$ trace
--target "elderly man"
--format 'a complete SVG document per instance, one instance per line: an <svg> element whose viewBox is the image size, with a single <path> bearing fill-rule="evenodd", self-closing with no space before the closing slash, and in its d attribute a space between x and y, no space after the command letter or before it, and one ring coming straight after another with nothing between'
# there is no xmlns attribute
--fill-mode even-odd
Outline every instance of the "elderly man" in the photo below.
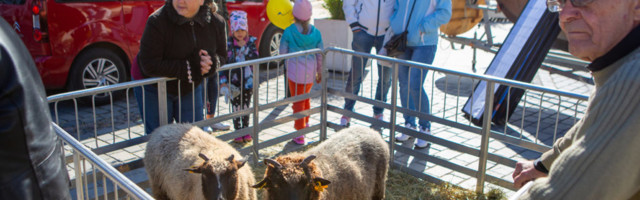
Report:
<svg viewBox="0 0 640 200"><path fill-rule="evenodd" d="M560 12L560 25L568 39L570 53L584 60L593 62L587 68L592 71L595 82L595 89L592 95L586 112L583 118L561 138L556 141L552 149L542 155L540 159L533 161L518 162L513 175L515 187L520 188L526 183L535 179L532 185L519 197L525 199L636 199L640 197L640 123L640 0L548 0L549 10Z"/></svg>

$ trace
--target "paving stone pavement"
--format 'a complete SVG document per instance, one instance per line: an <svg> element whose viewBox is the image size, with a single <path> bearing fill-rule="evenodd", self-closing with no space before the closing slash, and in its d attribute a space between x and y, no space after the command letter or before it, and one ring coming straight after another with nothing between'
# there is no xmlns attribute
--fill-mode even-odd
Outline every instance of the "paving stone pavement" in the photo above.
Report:
<svg viewBox="0 0 640 200"><path fill-rule="evenodd" d="M103 147L107 145L144 136L141 118L133 93L129 92L129 97L116 101L113 105L99 106L94 109L90 106L79 105L77 115L75 105L70 102L61 102L56 109L52 103L51 110L54 121L90 148ZM530 91L523 99L506 126L494 126L493 129L524 140L546 145L550 145L577 121L586 108L586 103L568 99L560 99L551 95ZM469 124L461 114L460 108L465 103L475 84L474 80L430 71L424 84L431 104L432 115L449 120ZM452 170L419 158L398 154L395 161L445 181L470 189L475 189L476 181L474 177ZM468 47L461 49L457 44L455 50L448 41L440 40L434 66L472 73L471 63L473 51ZM259 101L262 105L279 101L285 96L282 68L269 68L268 72L262 68ZM546 87L587 95L592 90L593 86L566 77L540 70L535 77L532 83ZM436 137L474 148L479 148L481 139L480 135L436 123L432 123L432 133ZM427 150L428 154L471 169L478 169L478 156L467 154L433 143ZM489 146L489 152L515 160L538 158L540 153L502 142L491 138ZM114 166L143 158L145 143L143 143L99 155ZM262 142L294 132L293 120L271 128L260 131L259 141ZM282 105L271 109L261 110L259 116L259 122L269 122L294 113L289 105ZM376 67L367 67L360 95L370 98L375 94ZM489 161L486 174L510 181L513 166L505 166ZM290 142L284 142L259 151L261 157L269 157L298 148ZM340 90L344 89L346 74L336 72L327 77L328 87ZM489 64L494 54L478 51L477 72L482 73ZM373 116L371 105L359 102L354 109L357 113L367 116ZM230 105L220 98L217 115L225 115L231 113ZM328 104L341 108L344 102L342 97L328 95ZM504 37L510 26L505 24L494 27L496 38ZM127 173L130 179L146 179L144 171L135 170ZM327 121L339 123L341 115L333 112L328 112ZM309 143L318 141L319 132L315 131L306 135ZM320 121L320 114L311 115L310 126L317 125ZM312 108L321 105L320 97L311 99ZM353 120L352 125L370 126L366 121ZM70 176L75 177L73 164L68 164ZM403 124L402 114L398 114L396 119L397 125ZM385 128L381 133L388 141L390 133ZM389 122L390 111L385 109L385 120ZM232 144L238 148L248 148L249 144L244 145ZM312 90L321 90L320 85L316 84ZM329 136L334 133L333 129L328 129ZM411 148L412 142L402 144ZM67 155L70 155L69 147L65 147ZM231 119L224 122L231 125ZM489 188L498 186L490 184ZM223 131L214 134L228 133Z"/></svg>

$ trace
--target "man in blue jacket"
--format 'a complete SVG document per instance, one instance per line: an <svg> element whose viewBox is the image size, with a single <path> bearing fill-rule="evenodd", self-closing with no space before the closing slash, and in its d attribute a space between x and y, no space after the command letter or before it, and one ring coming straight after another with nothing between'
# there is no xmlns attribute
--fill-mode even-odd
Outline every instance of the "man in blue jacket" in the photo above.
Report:
<svg viewBox="0 0 640 200"><path fill-rule="evenodd" d="M377 52L382 51L383 42L385 33L390 24L390 18L393 11L393 7L396 0L343 0L343 9L347 23L349 23L353 33L352 50L359 52L369 53L374 46ZM367 62L367 58L354 57L352 60L352 66L350 74L348 78L345 91L358 95L360 89L364 68ZM391 72L390 68L378 65L378 80L375 99L385 102L390 86L390 80ZM353 111L356 100L345 98L344 110ZM383 108L373 106L374 118L383 120ZM341 126L348 126L350 123L350 117L346 116L342 116L341 121Z"/></svg>

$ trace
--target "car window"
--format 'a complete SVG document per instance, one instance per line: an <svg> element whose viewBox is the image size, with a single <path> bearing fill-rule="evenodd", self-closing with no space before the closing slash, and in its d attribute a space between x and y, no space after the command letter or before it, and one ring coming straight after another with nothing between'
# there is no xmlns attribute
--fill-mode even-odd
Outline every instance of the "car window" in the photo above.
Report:
<svg viewBox="0 0 640 200"><path fill-rule="evenodd" d="M20 5L25 4L26 0L0 0L0 4L5 4Z"/></svg>

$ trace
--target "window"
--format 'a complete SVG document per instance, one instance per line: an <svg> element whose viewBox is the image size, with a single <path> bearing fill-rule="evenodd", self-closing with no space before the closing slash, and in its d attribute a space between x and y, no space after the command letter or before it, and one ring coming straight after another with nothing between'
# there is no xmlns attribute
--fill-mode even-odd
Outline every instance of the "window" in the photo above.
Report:
<svg viewBox="0 0 640 200"><path fill-rule="evenodd" d="M25 4L26 0L0 0L0 4L4 4L17 5L21 5Z"/></svg>

